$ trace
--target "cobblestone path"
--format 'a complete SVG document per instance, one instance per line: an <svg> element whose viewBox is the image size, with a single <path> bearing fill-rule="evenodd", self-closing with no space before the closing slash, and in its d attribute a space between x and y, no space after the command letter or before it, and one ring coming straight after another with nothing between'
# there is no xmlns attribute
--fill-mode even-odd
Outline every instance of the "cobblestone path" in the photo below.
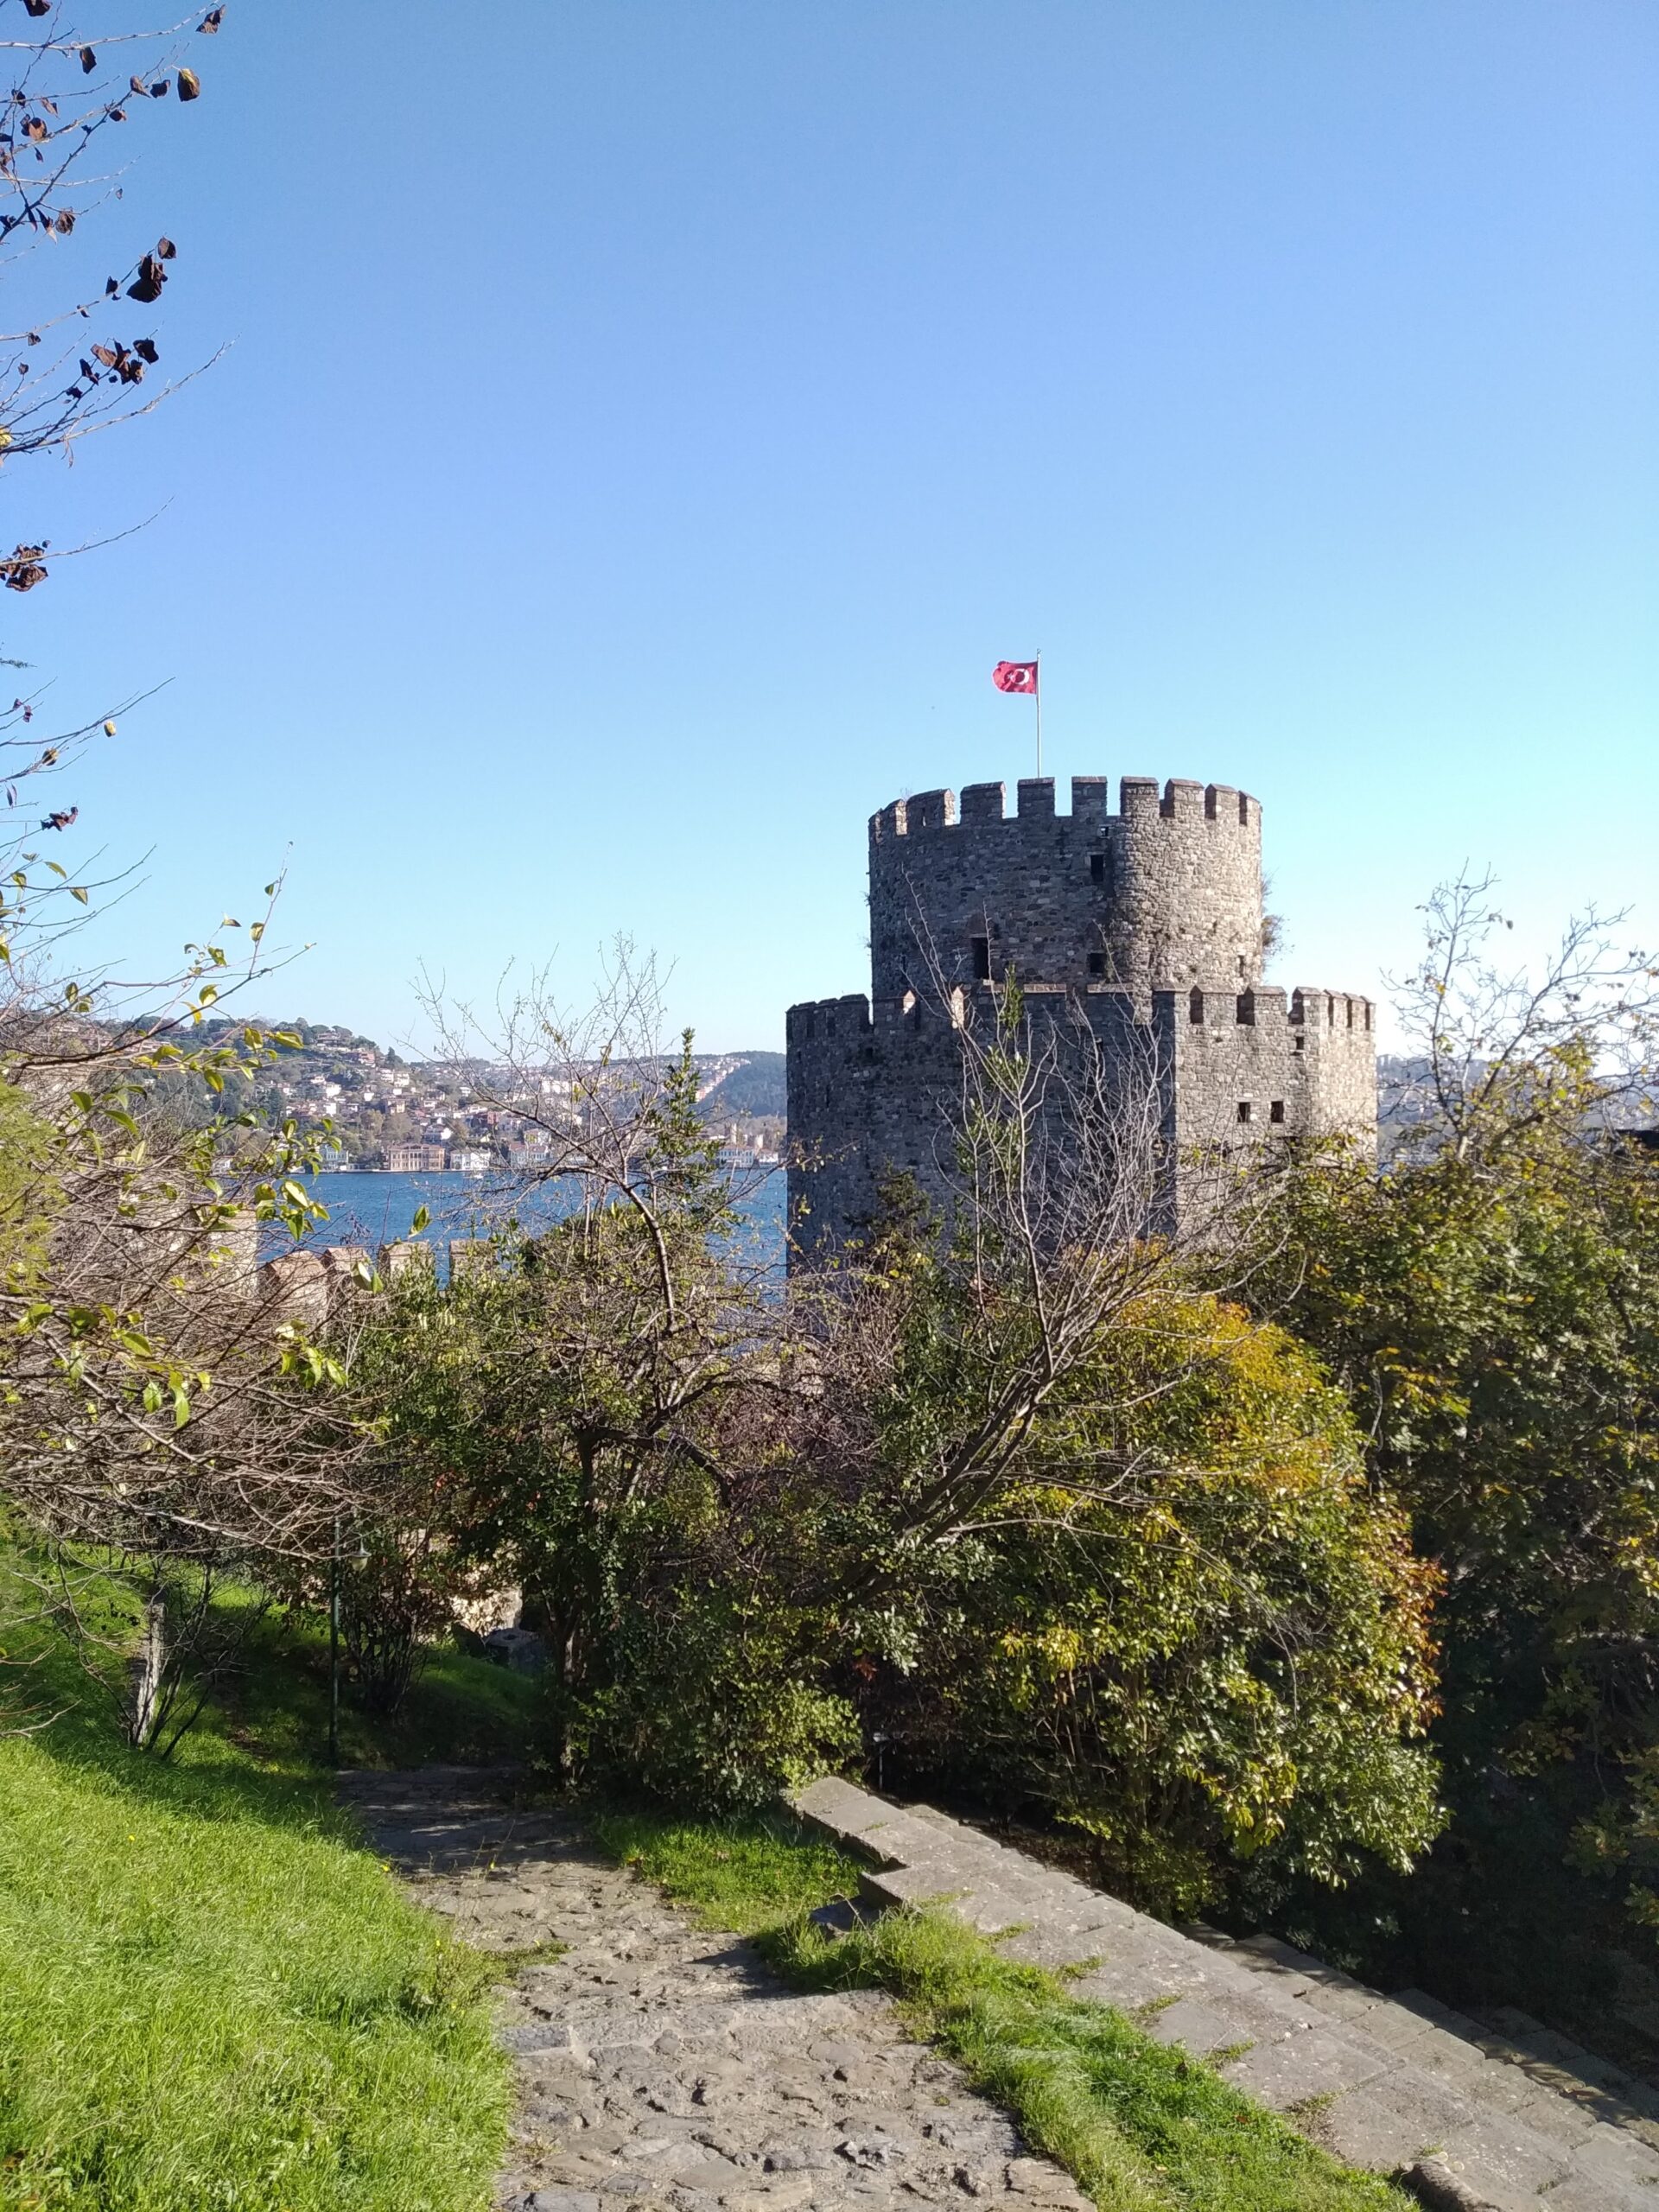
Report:
<svg viewBox="0 0 1659 2212"><path fill-rule="evenodd" d="M693 1929L651 1887L601 1855L567 1815L512 1809L497 1779L474 1770L439 1769L344 1777L340 1793L420 1902L448 1916L465 1940L492 1948L566 1944L557 1959L522 1968L502 2004L501 2039L516 2057L518 2105L512 2150L496 2195L501 2212L626 2212L635 2204L690 2212L917 2212L930 2204L987 2212L1090 2212L1071 2178L1048 2160L1030 2156L1007 2117L967 2087L952 2065L906 2037L888 2000L874 1993L805 1996L787 1987L741 1940Z"/></svg>

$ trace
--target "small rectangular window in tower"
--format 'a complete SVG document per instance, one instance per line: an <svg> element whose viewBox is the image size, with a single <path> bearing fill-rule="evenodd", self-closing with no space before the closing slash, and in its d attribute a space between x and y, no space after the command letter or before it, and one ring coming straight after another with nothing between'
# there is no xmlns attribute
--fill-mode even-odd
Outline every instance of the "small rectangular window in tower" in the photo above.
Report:
<svg viewBox="0 0 1659 2212"><path fill-rule="evenodd" d="M1090 879L1094 885L1103 887L1107 880L1107 855L1103 853L1094 853L1090 857Z"/></svg>
<svg viewBox="0 0 1659 2212"><path fill-rule="evenodd" d="M988 980L990 976L989 940L985 937L976 937L971 939L972 972L976 980Z"/></svg>
<svg viewBox="0 0 1659 2212"><path fill-rule="evenodd" d="M1189 1020L1192 1025L1203 1026L1205 1020L1205 996L1201 988L1194 986L1189 995Z"/></svg>
<svg viewBox="0 0 1659 2212"><path fill-rule="evenodd" d="M1285 1102L1281 1100L1274 1100L1270 1103L1269 1114L1270 1123L1283 1124L1286 1117Z"/></svg>
<svg viewBox="0 0 1659 2212"><path fill-rule="evenodd" d="M1087 963L1089 975L1092 977L1103 977L1106 969L1106 957L1103 951L1094 951L1088 955Z"/></svg>
<svg viewBox="0 0 1659 2212"><path fill-rule="evenodd" d="M1293 1046L1295 1051L1301 1052L1305 1050L1306 1040L1305 1034L1298 1033L1293 1038Z"/></svg>
<svg viewBox="0 0 1659 2212"><path fill-rule="evenodd" d="M1239 1123L1245 1124L1250 1122L1252 1116L1251 1103L1248 1101L1242 1101L1237 1103L1236 1117Z"/></svg>

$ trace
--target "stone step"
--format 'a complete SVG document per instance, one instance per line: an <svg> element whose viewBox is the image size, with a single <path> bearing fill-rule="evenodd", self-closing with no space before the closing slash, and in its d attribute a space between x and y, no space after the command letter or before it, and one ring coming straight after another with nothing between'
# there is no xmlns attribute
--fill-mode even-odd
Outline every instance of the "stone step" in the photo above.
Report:
<svg viewBox="0 0 1659 2212"><path fill-rule="evenodd" d="M1517 2009L1498 2006L1481 2014L1471 2028L1484 2050L1522 2071L1538 2086L1555 2090L1594 2117L1623 2128L1659 2150L1659 2091Z"/></svg>
<svg viewBox="0 0 1659 2212"><path fill-rule="evenodd" d="M1659 2098L1617 2069L1519 2014L1478 2022L1415 1990L1388 1996L1268 1935L1234 1941L1209 1928L1183 1933L925 1805L900 1808L836 1779L797 1791L792 1802L804 1820L870 1863L861 1885L867 1903L883 1907L938 1903L1004 1942L1011 1958L1077 1970L1076 1991L1130 2012L1153 2037L1208 2058L1225 2076L1353 2164L1406 2177L1427 2204L1460 2202L1500 2212L1659 2212Z"/></svg>

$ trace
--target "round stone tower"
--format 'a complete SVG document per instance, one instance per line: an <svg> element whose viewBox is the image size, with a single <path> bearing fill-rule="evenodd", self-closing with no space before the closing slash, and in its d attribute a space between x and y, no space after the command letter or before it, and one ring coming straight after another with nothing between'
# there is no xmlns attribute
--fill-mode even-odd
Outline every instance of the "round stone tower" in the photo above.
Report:
<svg viewBox="0 0 1659 2212"><path fill-rule="evenodd" d="M1117 814L1109 812L1106 779L1073 778L1071 815L1057 817L1052 779L1021 780L1016 814L1006 814L1003 784L965 786L957 803L950 791L927 791L886 806L869 824L872 994L876 1001L935 991L938 986L1017 977L1021 983L1077 988L1103 983L1135 991L1192 988L1245 990L1258 981L1262 959L1261 814L1258 802L1230 787L1124 778Z"/></svg>
<svg viewBox="0 0 1659 2212"><path fill-rule="evenodd" d="M1079 1071L1084 1089L1102 1067L1150 1082L1168 1165L1170 1218L1183 1205L1180 1162L1245 1148L1267 1154L1300 1136L1343 1135L1374 1146L1376 1103L1373 1008L1366 998L1304 987L1288 990L1263 984L1260 809L1257 801L1230 786L1125 777L1114 814L1104 778L1073 779L1070 815L1057 815L1052 779L1021 780L1012 816L1001 783L923 792L886 806L868 823L872 992L799 1003L787 1015L791 1266L808 1265L861 1233L876 1216L884 1178L893 1170L912 1178L943 1219L955 1201L954 1139L964 1033L997 1018L1000 983L1017 980L1035 1048Z"/></svg>

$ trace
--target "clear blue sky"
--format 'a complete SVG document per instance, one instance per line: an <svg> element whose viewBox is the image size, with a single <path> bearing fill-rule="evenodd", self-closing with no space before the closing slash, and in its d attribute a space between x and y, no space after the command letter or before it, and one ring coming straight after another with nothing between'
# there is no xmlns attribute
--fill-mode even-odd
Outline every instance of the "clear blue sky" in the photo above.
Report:
<svg viewBox="0 0 1659 2212"><path fill-rule="evenodd" d="M1465 858L1498 868L1529 936L1591 893L1658 928L1656 585L1659 581L1659 11L1641 0L652 0L245 1L198 51L204 99L145 122L124 203L99 219L111 266L164 226L181 249L158 330L173 364L235 341L219 367L154 417L10 483L16 533L101 534L172 502L151 528L5 608L0 649L28 656L69 712L166 677L171 685L73 779L75 854L152 855L112 938L144 962L249 900L293 844L283 934L317 946L268 1000L388 1037L408 1033L420 960L468 990L556 949L573 989L618 929L675 961L674 1007L710 1046L779 1046L788 1002L865 985L864 822L899 791L1030 772L1030 708L991 690L991 663L1043 648L1052 768L1226 780L1257 792L1291 950L1280 979L1370 988L1411 957L1417 899Z"/></svg>

